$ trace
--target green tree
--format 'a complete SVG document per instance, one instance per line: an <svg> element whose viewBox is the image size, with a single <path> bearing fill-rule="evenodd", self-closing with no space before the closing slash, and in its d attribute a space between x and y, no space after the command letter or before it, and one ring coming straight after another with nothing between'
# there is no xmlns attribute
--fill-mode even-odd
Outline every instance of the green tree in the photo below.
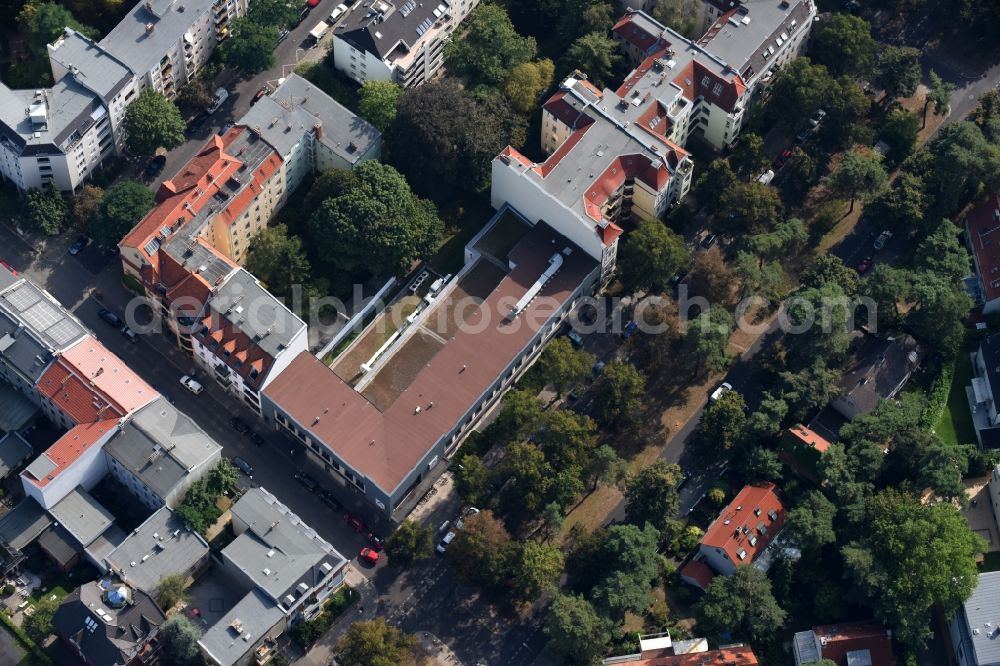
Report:
<svg viewBox="0 0 1000 666"><path fill-rule="evenodd" d="M879 194L885 189L887 182L887 175L882 164L881 156L872 150L856 147L844 155L838 168L826 180L827 186L835 193L850 198L850 206L849 213L853 212L856 200L861 199L867 202Z"/></svg>
<svg viewBox="0 0 1000 666"><path fill-rule="evenodd" d="M730 163L737 173L748 179L758 176L768 163L767 155L764 151L764 142L760 135L752 132L748 132L740 135L733 147L729 160Z"/></svg>
<svg viewBox="0 0 1000 666"><path fill-rule="evenodd" d="M689 39L696 39L701 36L702 20L702 6L698 0L659 0L653 7L651 16L664 25L670 27Z"/></svg>
<svg viewBox="0 0 1000 666"><path fill-rule="evenodd" d="M824 546L836 542L836 534L834 528L834 521L837 511L836 507L827 497L817 490L811 490L788 512L788 521L797 543L803 550L815 552Z"/></svg>
<svg viewBox="0 0 1000 666"><path fill-rule="evenodd" d="M626 362L613 361L605 365L599 378L592 388L599 405L601 421L608 426L628 426L636 424L641 415L646 386L645 376L634 366Z"/></svg>
<svg viewBox="0 0 1000 666"><path fill-rule="evenodd" d="M828 113L819 131L821 136L828 145L836 149L846 148L854 144L869 145L874 143L874 135L867 119L871 106L871 100L853 77L842 76L832 82L824 107Z"/></svg>
<svg viewBox="0 0 1000 666"><path fill-rule="evenodd" d="M759 446L751 446L742 449L738 454L735 462L737 470L747 482L757 482L761 481L772 482L780 480L783 474L783 467L778 455L774 450Z"/></svg>
<svg viewBox="0 0 1000 666"><path fill-rule="evenodd" d="M713 636L731 632L735 638L744 638L755 644L769 641L784 623L787 615L775 600L767 574L752 565L737 566L732 575L715 577L696 608L699 629Z"/></svg>
<svg viewBox="0 0 1000 666"><path fill-rule="evenodd" d="M556 502L551 502L544 507L542 514L542 528L547 539L559 532L565 520L565 515L564 510L560 504Z"/></svg>
<svg viewBox="0 0 1000 666"><path fill-rule="evenodd" d="M159 146L170 150L184 142L185 124L176 105L150 87L141 92L127 108L124 121L124 127L127 134L127 146L130 151L139 155L153 155Z"/></svg>
<svg viewBox="0 0 1000 666"><path fill-rule="evenodd" d="M972 197L984 182L989 186L1000 169L1000 147L990 143L976 124L967 120L944 125L925 149L916 155L915 170L923 179L927 193L933 197L936 211L946 216L958 210L966 200Z"/></svg>
<svg viewBox="0 0 1000 666"><path fill-rule="evenodd" d="M762 440L773 438L781 431L782 424L788 412L788 405L785 400L768 392L762 398L759 409L751 414L747 421L747 431L753 436Z"/></svg>
<svg viewBox="0 0 1000 666"><path fill-rule="evenodd" d="M168 663L180 666L194 666L201 663L201 655L198 643L202 635L202 631L182 614L178 613L166 621L159 629L159 635L163 645L161 658Z"/></svg>
<svg viewBox="0 0 1000 666"><path fill-rule="evenodd" d="M630 290L660 289L667 285L674 274L689 263L690 255L685 245L684 238L657 219L642 220L633 231L627 235L621 246L618 267L621 280Z"/></svg>
<svg viewBox="0 0 1000 666"><path fill-rule="evenodd" d="M248 75L254 75L273 67L275 63L274 49L278 38L278 28L271 24L259 23L250 16L235 18L231 23L230 36L220 45L220 56L225 63L241 70Z"/></svg>
<svg viewBox="0 0 1000 666"><path fill-rule="evenodd" d="M69 210L69 206L60 192L52 187L42 190L30 190L27 195L27 202L28 218L33 228L49 236L57 235L64 227Z"/></svg>
<svg viewBox="0 0 1000 666"><path fill-rule="evenodd" d="M591 594L595 605L604 616L621 623L626 612L640 612L648 606L651 587L659 572L657 551L660 534L651 524L647 523L642 529L634 525L617 525L607 530L606 535L595 558L595 564L601 567L602 575L594 581Z"/></svg>
<svg viewBox="0 0 1000 666"><path fill-rule="evenodd" d="M563 469L570 466L583 466L593 449L596 438L597 425L588 415L565 409L552 411L546 414L543 428L540 432L540 445L548 461L555 469Z"/></svg>
<svg viewBox="0 0 1000 666"><path fill-rule="evenodd" d="M191 115L201 111L211 105L214 101L214 91L204 79L198 78L191 80L180 89L177 94L176 101L179 108L186 114Z"/></svg>
<svg viewBox="0 0 1000 666"><path fill-rule="evenodd" d="M512 559L512 573L514 588L514 595L519 599L525 601L532 601L536 599L548 588L556 584L563 571L564 565L564 559L562 553L558 548L541 544L531 540L527 540L522 543Z"/></svg>
<svg viewBox="0 0 1000 666"><path fill-rule="evenodd" d="M263 282L272 293L282 297L290 297L294 285L304 285L311 280L311 269L301 239L297 236L289 236L288 228L284 223L262 229L256 234L251 241L244 265L246 269Z"/></svg>
<svg viewBox="0 0 1000 666"><path fill-rule="evenodd" d="M846 266L840 258L831 254L818 256L811 264L809 264L800 276L801 285L806 288L819 288L827 284L836 284L843 290L845 294L853 298L858 295L859 285L859 276L853 268Z"/></svg>
<svg viewBox="0 0 1000 666"><path fill-rule="evenodd" d="M820 287L799 290L794 297L786 300L786 317L795 333L786 337L790 356L802 367L813 362L825 362L832 368L846 357L851 335L851 302L838 284L829 283Z"/></svg>
<svg viewBox="0 0 1000 666"><path fill-rule="evenodd" d="M60 607L60 602L51 595L46 595L33 604L34 610L32 615L24 617L22 627L27 635L37 643L42 644L54 630L52 623L53 617Z"/></svg>
<svg viewBox="0 0 1000 666"><path fill-rule="evenodd" d="M39 57L47 56L47 45L53 42L64 34L64 30L68 27L92 39L97 39L98 31L77 21L69 9L58 3L52 2L37 2L33 0L24 4L17 16L18 30L25 35L30 49Z"/></svg>
<svg viewBox="0 0 1000 666"><path fill-rule="evenodd" d="M975 534L955 507L951 503L923 504L918 498L889 489L867 500L862 537L841 548L846 574L858 594L867 601L877 618L892 628L895 639L912 648L920 648L930 635L929 609L939 605L945 617L950 617L964 600L968 599L978 582L976 557L986 547L982 538Z"/></svg>
<svg viewBox="0 0 1000 666"><path fill-rule="evenodd" d="M787 371L783 372L779 375L785 387L782 397L789 406L789 414L795 421L802 421L839 394L838 382L841 373L835 368L828 368L822 360L815 360L797 372Z"/></svg>
<svg viewBox="0 0 1000 666"><path fill-rule="evenodd" d="M896 233L909 237L922 234L926 229L925 218L928 202L924 192L924 184L921 178L904 170L893 180L892 185L874 200L867 209L872 219L877 219L886 228Z"/></svg>
<svg viewBox="0 0 1000 666"><path fill-rule="evenodd" d="M491 511L486 510L465 519L463 529L456 532L456 536L446 551L449 558L458 575L465 580L487 586L498 586L509 577L513 558L517 547L501 522L494 517Z"/></svg>
<svg viewBox="0 0 1000 666"><path fill-rule="evenodd" d="M818 181L818 171L815 158L807 153L800 147L795 147L790 158L784 169L784 175L781 185L782 189L786 196L788 201L798 203L802 201L810 190Z"/></svg>
<svg viewBox="0 0 1000 666"><path fill-rule="evenodd" d="M922 111L922 121L921 128L926 128L927 113L929 108L933 107L935 115L942 115L948 112L950 104L950 99L955 90L954 84L944 82L934 70L930 70L928 77L929 82L928 89Z"/></svg>
<svg viewBox="0 0 1000 666"><path fill-rule="evenodd" d="M744 398L738 391L730 390L725 392L716 400L708 405L703 412L698 432L699 447L709 455L714 457L731 450L745 437L747 419Z"/></svg>
<svg viewBox="0 0 1000 666"><path fill-rule="evenodd" d="M613 448L607 445L601 445L590 454L586 465L585 472L591 484L591 491L596 490L599 483L603 483L607 485L617 485L625 473L625 461L621 459Z"/></svg>
<svg viewBox="0 0 1000 666"><path fill-rule="evenodd" d="M161 577L156 589L156 594L157 600L161 608L168 610L172 608L180 601L184 599L186 595L187 581L186 577L178 574L172 574Z"/></svg>
<svg viewBox="0 0 1000 666"><path fill-rule="evenodd" d="M554 65L550 59L542 59L534 62L525 62L518 65L513 68L504 83L504 92L514 109L525 114L531 113L537 106L539 95L552 84L554 73Z"/></svg>
<svg viewBox="0 0 1000 666"><path fill-rule="evenodd" d="M915 267L932 274L950 279L957 283L963 278L968 275L971 269L969 253L961 239L961 233L958 227L945 220L918 245L915 255Z"/></svg>
<svg viewBox="0 0 1000 666"><path fill-rule="evenodd" d="M724 194L737 185L737 177L726 160L714 160L707 165L696 183L695 192L699 202L710 215L715 213Z"/></svg>
<svg viewBox="0 0 1000 666"><path fill-rule="evenodd" d="M835 76L846 75L863 75L872 69L877 48L877 42L872 38L868 22L859 17L849 14L833 13L819 24L819 29L814 32L810 52L817 62L825 65Z"/></svg>
<svg viewBox="0 0 1000 666"><path fill-rule="evenodd" d="M486 498L491 480L490 472L478 456L471 454L464 454L459 461L460 468L455 472L455 481L458 494L465 501L474 505L479 504Z"/></svg>
<svg viewBox="0 0 1000 666"><path fill-rule="evenodd" d="M556 30L559 37L560 47L563 48L579 37L590 32L599 32L604 33L609 32L613 24L616 10L606 0L559 0L556 22Z"/></svg>
<svg viewBox="0 0 1000 666"><path fill-rule="evenodd" d="M584 351L575 349L569 339L564 336L559 336L550 341L542 353L538 361L540 372L556 389L558 395L562 395L566 391L585 379L590 375L595 362L594 355Z"/></svg>
<svg viewBox="0 0 1000 666"><path fill-rule="evenodd" d="M452 40L445 48L446 67L452 74L468 76L475 82L494 86L500 84L516 66L529 61L535 57L537 50L535 38L518 35L505 9L501 5L484 4L476 8L465 22L468 28L465 38Z"/></svg>
<svg viewBox="0 0 1000 666"><path fill-rule="evenodd" d="M775 228L781 218L782 206L779 193L775 188L765 186L758 182L741 183L723 194L719 206L720 219L716 223L721 231L735 235L745 233L765 233Z"/></svg>
<svg viewBox="0 0 1000 666"><path fill-rule="evenodd" d="M610 623L599 615L591 604L581 596L558 594L550 605L545 619L544 630L556 651L575 664L588 665L596 663L611 639L611 630Z"/></svg>
<svg viewBox="0 0 1000 666"><path fill-rule="evenodd" d="M644 468L636 475L628 479L625 492L626 504L625 513L627 522L642 527L648 523L659 530L663 530L669 519L675 518L679 507L679 502L676 487L680 479L680 469L677 465L668 463L662 460L658 460L651 465Z"/></svg>
<svg viewBox="0 0 1000 666"><path fill-rule="evenodd" d="M936 351L947 357L956 354L963 343L965 331L963 321L972 306L972 301L960 284L952 281L945 276L924 272L913 275L916 279L912 283L912 297L916 307L909 310L906 317L907 327L916 333L917 337Z"/></svg>
<svg viewBox="0 0 1000 666"><path fill-rule="evenodd" d="M491 425L490 430L496 433L497 439L502 443L507 444L523 441L542 424L544 415L541 403L536 395L524 390L512 390L504 396L501 412Z"/></svg>
<svg viewBox="0 0 1000 666"><path fill-rule="evenodd" d="M744 239L747 249L762 260L776 260L782 258L796 256L805 245L808 239L808 231L803 221L797 218L791 218L776 225L773 231L748 236Z"/></svg>
<svg viewBox="0 0 1000 666"><path fill-rule="evenodd" d="M390 126L396 116L398 103L402 90L398 85L391 81L379 80L366 80L357 94L359 98L358 108L359 114L379 130L384 131Z"/></svg>
<svg viewBox="0 0 1000 666"><path fill-rule="evenodd" d="M324 201L308 220L309 236L318 253L331 268L353 275L378 275L406 270L414 260L429 253L435 247L443 232L443 225L433 204L413 195L404 177L392 167L376 161L366 161L353 170L353 185L347 193Z"/></svg>
<svg viewBox="0 0 1000 666"><path fill-rule="evenodd" d="M149 189L137 182L124 180L116 183L106 190L102 199L98 214L89 227L90 233L99 246L106 249L114 249L125 235L154 207L154 195Z"/></svg>
<svg viewBox="0 0 1000 666"><path fill-rule="evenodd" d="M387 625L384 618L380 617L370 621L361 621L353 623L336 644L334 650L337 663L341 666L419 666L417 640L412 636L404 633L397 628Z"/></svg>
<svg viewBox="0 0 1000 666"><path fill-rule="evenodd" d="M892 163L898 163L911 154L916 146L918 133L920 128L920 121L916 114L902 109L896 109L889 113L881 130L880 137L889 145L891 149L887 156Z"/></svg>
<svg viewBox="0 0 1000 666"><path fill-rule="evenodd" d="M294 5L283 0L255 0L250 5L247 14L248 18L260 25L273 26L279 30L290 28L298 19L298 10Z"/></svg>
<svg viewBox="0 0 1000 666"><path fill-rule="evenodd" d="M714 307L707 312L700 314L697 319L689 323L682 345L684 362L692 371L692 376L697 377L703 372L714 373L719 372L728 367L731 357L727 349L729 338L736 325L732 315L721 307Z"/></svg>
<svg viewBox="0 0 1000 666"><path fill-rule="evenodd" d="M566 60L585 73L594 85L601 87L611 79L612 70L620 58L617 49L617 45L613 40L598 32L592 32L580 37L571 44L566 53Z"/></svg>
<svg viewBox="0 0 1000 666"><path fill-rule="evenodd" d="M80 191L73 198L73 202L72 209L74 221L78 224L86 227L95 217L99 211L104 192L102 188L88 183L83 186Z"/></svg>
<svg viewBox="0 0 1000 666"><path fill-rule="evenodd" d="M775 77L770 92L770 102L767 108L768 115L787 128L793 128L803 126L811 115L828 101L835 84L827 68L821 64L813 63L808 57L799 57L786 64Z"/></svg>
<svg viewBox="0 0 1000 666"><path fill-rule="evenodd" d="M426 559L432 556L434 551L434 532L432 528L411 520L404 520L386 541L385 550L391 561L405 566L415 561Z"/></svg>
<svg viewBox="0 0 1000 666"><path fill-rule="evenodd" d="M916 91L921 79L920 50L910 47L900 47L889 45L882 45L879 51L874 83L886 93L886 102L902 97L911 97Z"/></svg>

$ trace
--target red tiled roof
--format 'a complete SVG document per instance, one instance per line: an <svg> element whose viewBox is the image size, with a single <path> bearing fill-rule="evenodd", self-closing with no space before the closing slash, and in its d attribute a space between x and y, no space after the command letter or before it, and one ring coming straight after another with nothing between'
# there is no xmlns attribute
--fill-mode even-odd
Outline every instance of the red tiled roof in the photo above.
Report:
<svg viewBox="0 0 1000 666"><path fill-rule="evenodd" d="M686 578L703 590L707 589L716 575L714 571L703 561L699 560L692 560L679 571L682 578Z"/></svg>
<svg viewBox="0 0 1000 666"><path fill-rule="evenodd" d="M76 423L87 423L113 416L119 417L127 415L152 401L159 395L121 360L90 335L60 355L38 381L37 388Z"/></svg>
<svg viewBox="0 0 1000 666"><path fill-rule="evenodd" d="M613 222L609 222L606 226L599 226L598 229L600 236L605 247L610 247L618 237L622 235L623 229Z"/></svg>
<svg viewBox="0 0 1000 666"><path fill-rule="evenodd" d="M713 522L700 542L702 547L722 549L735 565L753 563L783 528L786 517L786 509L776 493L776 486L772 483L745 486Z"/></svg>
<svg viewBox="0 0 1000 666"><path fill-rule="evenodd" d="M660 39L660 35L655 35L636 25L632 14L626 14L613 26L613 33L626 42L642 51L647 51L655 45Z"/></svg>
<svg viewBox="0 0 1000 666"><path fill-rule="evenodd" d="M847 653L859 650L869 650L872 666L890 666L894 663L892 641L883 625L875 621L868 622L848 623L813 627L813 633L826 641L822 641L822 658L832 660L839 666L847 666Z"/></svg>
<svg viewBox="0 0 1000 666"><path fill-rule="evenodd" d="M533 166L533 162L513 147L509 145L501 151L500 156L514 159L523 165L527 167Z"/></svg>
<svg viewBox="0 0 1000 666"><path fill-rule="evenodd" d="M333 449L350 466L390 494L432 449L435 443L461 421L467 411L532 339L538 327L551 315L554 302L564 302L596 266L595 261L543 223L533 226L508 255L516 268L503 277L478 308L467 311L460 328L382 412L309 352L303 352L263 390L266 396ZM565 247L573 248L561 267L545 285L539 294L512 323L502 315L530 288L546 268L553 252Z"/></svg>
<svg viewBox="0 0 1000 666"><path fill-rule="evenodd" d="M205 332L198 333L199 340L214 353L215 359L226 364L234 370L247 382L252 385L262 380L265 368L270 369L275 358L265 352L252 339L223 316L216 314L209 314L202 319ZM214 350L220 347L231 354L228 358L223 354ZM257 377L251 381L250 374L253 369L257 370ZM236 363L237 358L240 362L238 368Z"/></svg>
<svg viewBox="0 0 1000 666"><path fill-rule="evenodd" d="M736 104L746 91L746 86L739 74L734 74L731 80L723 79L696 60L692 60L683 68L672 82L682 89L686 98L693 101L701 97L731 113Z"/></svg>
<svg viewBox="0 0 1000 666"><path fill-rule="evenodd" d="M602 206L609 198L624 185L626 178L633 178L643 182L655 191L663 190L672 175L664 165L655 163L645 155L635 154L633 155L623 155L615 159L589 187L583 196L585 209L589 217L597 221L603 220Z"/></svg>
<svg viewBox="0 0 1000 666"><path fill-rule="evenodd" d="M966 223L968 239L973 249L976 267L982 282L984 300L988 302L1000 297L1000 232L1000 217L995 211L1000 210L1000 195L992 195L975 205L968 215Z"/></svg>
<svg viewBox="0 0 1000 666"><path fill-rule="evenodd" d="M643 653L635 659L626 661L615 661L616 666L756 666L758 662L755 655L749 646L741 645L714 650L678 655L668 654L673 648L668 648L655 654Z"/></svg>
<svg viewBox="0 0 1000 666"><path fill-rule="evenodd" d="M38 487L44 487L75 461L110 431L117 427L119 420L115 418L77 425L68 431L45 451L44 455L55 464L56 468L42 479L37 479L31 475L26 470L22 472L22 477L28 480Z"/></svg>
<svg viewBox="0 0 1000 666"><path fill-rule="evenodd" d="M790 435L805 445L821 453L826 452L830 446L830 442L811 429L801 424L789 427L788 431Z"/></svg>

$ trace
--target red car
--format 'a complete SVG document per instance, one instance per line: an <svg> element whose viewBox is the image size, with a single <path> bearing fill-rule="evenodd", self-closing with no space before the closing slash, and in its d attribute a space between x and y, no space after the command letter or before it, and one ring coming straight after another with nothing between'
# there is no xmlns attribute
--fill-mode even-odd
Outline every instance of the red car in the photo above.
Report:
<svg viewBox="0 0 1000 666"><path fill-rule="evenodd" d="M785 149L773 160L772 165L773 169L776 171L783 167L792 156L792 149Z"/></svg>
<svg viewBox="0 0 1000 666"><path fill-rule="evenodd" d="M384 548L384 539L380 536L373 532L369 532L367 537L372 548L380 553Z"/></svg>
<svg viewBox="0 0 1000 666"><path fill-rule="evenodd" d="M370 548L362 548L360 552L360 558L366 562L373 565L377 564L381 555L376 551Z"/></svg>
<svg viewBox="0 0 1000 666"><path fill-rule="evenodd" d="M320 0L307 0L306 6L310 8L314 8L317 7L320 2Z"/></svg>
<svg viewBox="0 0 1000 666"><path fill-rule="evenodd" d="M2 266L12 273L14 276L18 276L19 272L15 269L7 262L3 260L0 260L0 266Z"/></svg>
<svg viewBox="0 0 1000 666"><path fill-rule="evenodd" d="M349 512L347 512L344 517L348 524L359 533L366 533L366 527L364 521L360 517L356 516Z"/></svg>
<svg viewBox="0 0 1000 666"><path fill-rule="evenodd" d="M860 275L864 275L871 267L873 263L873 258L870 256L864 259L856 266L856 270Z"/></svg>

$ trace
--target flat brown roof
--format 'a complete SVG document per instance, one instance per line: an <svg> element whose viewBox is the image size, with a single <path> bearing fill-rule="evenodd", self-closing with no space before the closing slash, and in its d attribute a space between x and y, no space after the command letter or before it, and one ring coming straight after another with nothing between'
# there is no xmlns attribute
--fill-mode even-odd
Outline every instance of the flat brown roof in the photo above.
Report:
<svg viewBox="0 0 1000 666"><path fill-rule="evenodd" d="M508 255L514 266L478 307L457 308L468 313L457 331L382 411L370 402L309 352L302 352L264 391L268 398L330 448L348 465L390 495L430 450L458 422L551 317L555 309L564 303L597 266L595 260L542 222L531 229ZM525 294L548 267L551 256L568 248L561 267L524 311L513 322L504 318L514 304ZM481 262L469 269L470 273L487 266ZM492 264L485 270L496 270Z"/></svg>

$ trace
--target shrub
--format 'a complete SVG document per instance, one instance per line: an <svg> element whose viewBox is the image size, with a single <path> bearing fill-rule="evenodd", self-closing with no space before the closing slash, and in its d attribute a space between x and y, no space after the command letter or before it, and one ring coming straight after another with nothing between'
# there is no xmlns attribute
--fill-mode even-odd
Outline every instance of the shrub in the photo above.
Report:
<svg viewBox="0 0 1000 666"><path fill-rule="evenodd" d="M941 372L935 377L927 394L927 402L922 412L920 422L923 427L928 430L934 427L940 419L943 412L946 407L951 388L953 376L953 359L946 359L942 364Z"/></svg>
<svg viewBox="0 0 1000 666"><path fill-rule="evenodd" d="M709 489L706 496L709 502L715 506L720 507L725 503L726 497L725 490L716 486Z"/></svg>
<svg viewBox="0 0 1000 666"><path fill-rule="evenodd" d="M345 585L332 595L327 601L322 612L310 621L303 621L293 626L289 632L292 639L301 649L306 650L327 631L336 619L341 615L357 600L358 596L353 589Z"/></svg>

